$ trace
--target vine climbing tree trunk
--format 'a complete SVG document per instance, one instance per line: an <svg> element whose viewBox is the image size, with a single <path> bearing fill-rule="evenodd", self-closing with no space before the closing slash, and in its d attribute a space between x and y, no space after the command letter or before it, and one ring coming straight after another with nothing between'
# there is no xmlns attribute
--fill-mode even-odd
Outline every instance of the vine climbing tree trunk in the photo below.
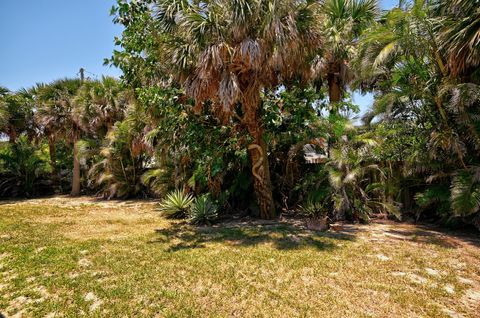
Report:
<svg viewBox="0 0 480 318"><path fill-rule="evenodd" d="M276 217L272 193L272 187L270 177L269 165L267 155L267 149L265 141L261 137L254 142L256 143L249 146L250 159L252 164L252 172L254 184L254 188L260 212L260 217L263 219L272 219Z"/></svg>
<svg viewBox="0 0 480 318"><path fill-rule="evenodd" d="M272 186L270 177L269 164L267 154L267 145L263 138L263 130L259 114L260 104L260 92L258 88L254 87L244 90L244 100L243 107L244 115L243 120L248 131L254 142L248 146L249 154L251 160L254 189L260 212L261 219L272 219L276 217L274 203L272 193Z"/></svg>

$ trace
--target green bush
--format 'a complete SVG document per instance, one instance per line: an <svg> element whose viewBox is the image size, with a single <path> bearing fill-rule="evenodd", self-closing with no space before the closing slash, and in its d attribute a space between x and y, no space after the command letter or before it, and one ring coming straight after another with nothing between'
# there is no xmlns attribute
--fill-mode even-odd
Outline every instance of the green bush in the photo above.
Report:
<svg viewBox="0 0 480 318"><path fill-rule="evenodd" d="M194 198L189 194L184 194L181 190L176 190L176 191L169 193L166 197L161 203L159 209L165 217L170 218L177 218L177 219L186 217L193 202L194 202Z"/></svg>
<svg viewBox="0 0 480 318"><path fill-rule="evenodd" d="M205 224L209 225L213 222L218 218L218 206L211 200L209 195L204 195L197 198L194 203L191 207L189 214L190 223L198 225Z"/></svg>
<svg viewBox="0 0 480 318"><path fill-rule="evenodd" d="M308 202L304 205L300 206L300 211L302 215L308 218L312 218L319 219L327 216L328 212L328 210L323 203L311 201L306 201Z"/></svg>
<svg viewBox="0 0 480 318"><path fill-rule="evenodd" d="M20 138L18 138L16 143L0 145L0 197L29 197L46 194L50 194L51 183L49 177L49 172L47 161L42 151L41 146L36 146L29 141L24 135Z"/></svg>

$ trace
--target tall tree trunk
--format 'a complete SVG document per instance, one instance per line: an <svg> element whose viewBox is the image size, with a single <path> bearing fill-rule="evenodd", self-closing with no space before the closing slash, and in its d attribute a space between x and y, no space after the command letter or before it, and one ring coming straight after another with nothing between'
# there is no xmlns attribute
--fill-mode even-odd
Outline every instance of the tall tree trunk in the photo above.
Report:
<svg viewBox="0 0 480 318"><path fill-rule="evenodd" d="M252 172L254 183L254 189L260 212L260 218L265 219L274 219L276 216L274 203L272 193L272 187L270 177L269 165L267 153L267 146L263 138L263 131L258 113L260 102L260 93L259 89L250 87L244 94L245 99L243 104L244 112L244 123L250 135L253 139L253 143L248 146L249 153L252 166Z"/></svg>
<svg viewBox="0 0 480 318"><path fill-rule="evenodd" d="M341 74L342 63L337 61L329 62L328 67L327 79L328 83L329 95L330 104L332 104L340 102L342 98Z"/></svg>
<svg viewBox="0 0 480 318"><path fill-rule="evenodd" d="M339 81L339 76L334 73L330 73L329 72L328 77L329 98L331 104L337 103L341 101L341 89Z"/></svg>
<svg viewBox="0 0 480 318"><path fill-rule="evenodd" d="M78 159L77 139L78 139L75 135L73 145L73 161L74 159L73 166L73 172L72 185L71 196L79 196L80 194L80 163Z"/></svg>
<svg viewBox="0 0 480 318"><path fill-rule="evenodd" d="M260 218L265 219L274 219L276 215L275 210L272 193L272 189L267 152L267 146L261 135L255 139L254 144L248 145L252 167L252 172L254 183L254 188L260 211Z"/></svg>

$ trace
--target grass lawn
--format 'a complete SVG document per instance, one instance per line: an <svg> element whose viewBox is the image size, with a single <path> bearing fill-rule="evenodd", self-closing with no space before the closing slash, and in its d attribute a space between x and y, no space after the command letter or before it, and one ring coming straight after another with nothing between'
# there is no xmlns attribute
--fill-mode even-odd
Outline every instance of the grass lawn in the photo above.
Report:
<svg viewBox="0 0 480 318"><path fill-rule="evenodd" d="M267 223L256 222L232 223L210 228L197 228L163 219L155 212L153 203L137 201L119 202L99 202L86 198L76 200L61 198L0 203L0 312L6 317L291 317L480 317L480 256L479 237L460 237L410 225L387 223L379 223L366 226L346 226L341 232L313 233L289 222Z"/></svg>

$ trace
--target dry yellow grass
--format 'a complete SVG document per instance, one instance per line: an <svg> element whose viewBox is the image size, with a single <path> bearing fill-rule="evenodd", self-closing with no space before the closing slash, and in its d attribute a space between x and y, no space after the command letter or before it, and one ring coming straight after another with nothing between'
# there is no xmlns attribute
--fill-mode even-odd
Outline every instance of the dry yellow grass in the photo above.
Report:
<svg viewBox="0 0 480 318"><path fill-rule="evenodd" d="M0 205L0 312L7 317L313 317L477 317L480 310L480 250L478 237L462 237L408 224L380 223L362 226L356 225L345 226L341 232L313 233L289 222L266 224L259 222L221 224L211 228L198 228L162 219L155 210L155 203L146 201L104 202L86 198L72 200L66 197L12 202Z"/></svg>

